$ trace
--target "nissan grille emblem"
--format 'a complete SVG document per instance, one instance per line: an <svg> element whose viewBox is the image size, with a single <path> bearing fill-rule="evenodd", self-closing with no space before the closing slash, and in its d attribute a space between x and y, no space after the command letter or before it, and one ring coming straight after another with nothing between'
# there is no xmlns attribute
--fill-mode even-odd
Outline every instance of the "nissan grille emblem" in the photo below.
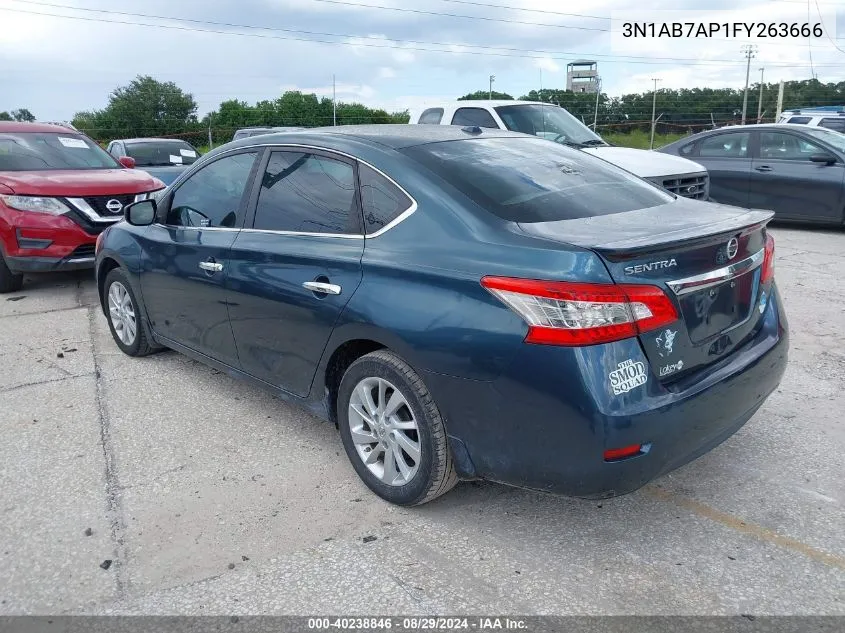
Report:
<svg viewBox="0 0 845 633"><path fill-rule="evenodd" d="M732 259L737 255L738 249L738 241L735 237L730 239L727 245L726 252L728 260Z"/></svg>
<svg viewBox="0 0 845 633"><path fill-rule="evenodd" d="M113 214L117 214L121 212L123 208L122 204L119 200L115 199L111 199L106 202L106 209Z"/></svg>

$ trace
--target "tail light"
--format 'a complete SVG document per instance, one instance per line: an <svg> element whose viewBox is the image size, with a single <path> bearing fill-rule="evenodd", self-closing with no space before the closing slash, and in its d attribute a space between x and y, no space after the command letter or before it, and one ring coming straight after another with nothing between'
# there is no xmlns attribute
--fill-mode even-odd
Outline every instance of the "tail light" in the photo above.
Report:
<svg viewBox="0 0 845 633"><path fill-rule="evenodd" d="M774 238L768 233L766 237L764 258L761 276L761 283L765 283L774 278L774 263L775 247Z"/></svg>
<svg viewBox="0 0 845 633"><path fill-rule="evenodd" d="M664 292L656 286L640 285L577 283L499 277L483 277L480 284L518 314L530 326L525 341L530 343L569 346L579 346L605 343L630 338L673 322L679 318L675 306Z"/></svg>

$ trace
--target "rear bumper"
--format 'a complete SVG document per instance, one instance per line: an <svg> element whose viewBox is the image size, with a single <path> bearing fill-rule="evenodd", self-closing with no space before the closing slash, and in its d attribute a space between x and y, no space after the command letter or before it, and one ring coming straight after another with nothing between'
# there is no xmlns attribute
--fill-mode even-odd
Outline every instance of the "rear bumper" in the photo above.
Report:
<svg viewBox="0 0 845 633"><path fill-rule="evenodd" d="M94 264L94 251L97 235L89 233L78 224L66 216L55 216L44 214L20 212L0 206L0 245L5 260L11 271L20 273L43 272L92 268Z"/></svg>
<svg viewBox="0 0 845 633"><path fill-rule="evenodd" d="M506 372L494 382L471 381L429 373L425 376L446 419L459 471L463 476L478 477L512 485L579 497L602 498L633 492L655 478L692 461L730 437L749 420L778 385L786 368L788 353L788 330L779 295L769 303L761 329L739 351L695 376L694 380L663 386L656 377L636 340L577 349L526 345ZM646 384L616 396L608 387L608 373L627 359L644 362L649 376ZM647 452L622 461L605 462L604 450L647 444Z"/></svg>

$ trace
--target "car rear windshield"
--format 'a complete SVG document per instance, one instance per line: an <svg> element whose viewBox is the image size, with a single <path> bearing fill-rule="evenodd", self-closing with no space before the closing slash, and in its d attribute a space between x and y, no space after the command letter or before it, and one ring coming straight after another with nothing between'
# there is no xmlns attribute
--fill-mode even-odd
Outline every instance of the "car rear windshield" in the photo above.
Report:
<svg viewBox="0 0 845 633"><path fill-rule="evenodd" d="M121 168L120 164L109 154L90 139L78 134L36 133L27 132L23 133L0 133L0 171L80 170Z"/></svg>
<svg viewBox="0 0 845 633"><path fill-rule="evenodd" d="M512 137L464 140L425 144L401 150L484 208L505 220L526 223L564 220L621 213L666 204L674 199L671 195L625 171L584 152L538 139Z"/></svg>
<svg viewBox="0 0 845 633"><path fill-rule="evenodd" d="M126 151L129 156L134 158L138 167L147 166L165 166L183 164L190 164L196 161L198 157L198 153L196 149L186 142L164 142L147 141L143 142L126 143Z"/></svg>

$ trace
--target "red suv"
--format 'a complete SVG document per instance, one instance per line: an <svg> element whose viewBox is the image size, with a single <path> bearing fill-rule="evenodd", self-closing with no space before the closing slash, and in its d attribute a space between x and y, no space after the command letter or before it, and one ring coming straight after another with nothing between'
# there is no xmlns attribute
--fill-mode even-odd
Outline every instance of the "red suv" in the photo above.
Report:
<svg viewBox="0 0 845 633"><path fill-rule="evenodd" d="M105 228L122 219L124 205L146 198L151 192L164 188L164 183L142 171L134 171L134 160L125 158L119 162L89 138L75 130L64 126L32 123L0 122L0 293L20 290L24 273L93 268L96 238Z"/></svg>

